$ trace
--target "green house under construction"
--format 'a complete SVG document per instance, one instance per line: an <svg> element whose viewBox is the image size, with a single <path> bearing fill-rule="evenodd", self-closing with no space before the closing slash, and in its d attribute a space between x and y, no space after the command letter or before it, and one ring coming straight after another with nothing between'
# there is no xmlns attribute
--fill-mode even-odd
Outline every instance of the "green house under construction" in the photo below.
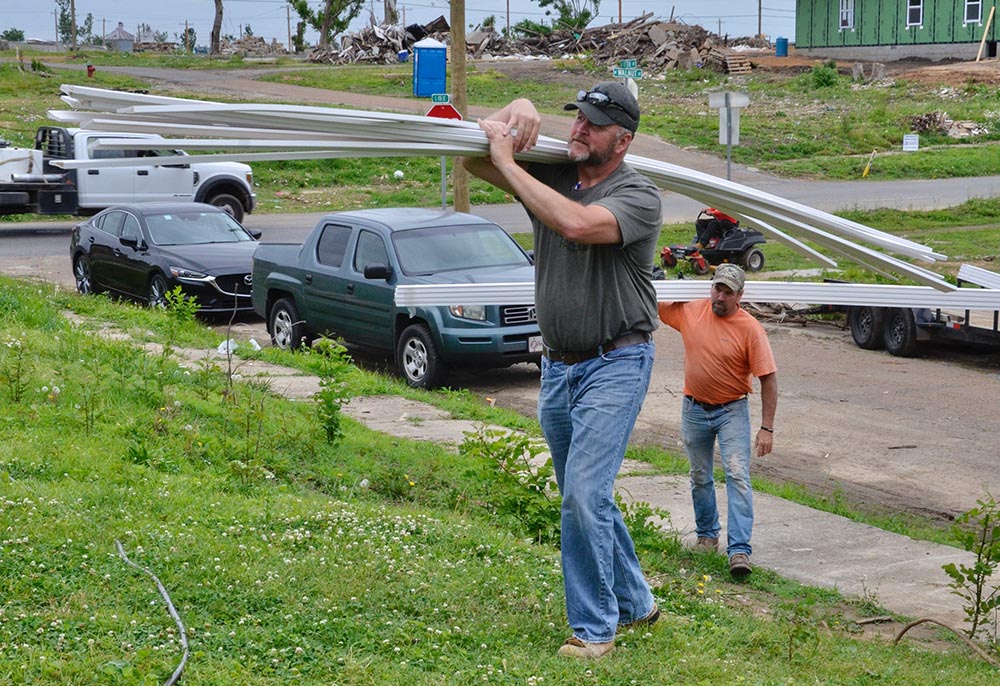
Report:
<svg viewBox="0 0 1000 686"><path fill-rule="evenodd" d="M795 44L796 53L811 56L883 61L893 61L906 58L921 58L935 60L954 58L959 59L996 58L1000 30L996 6L1000 0L797 0Z"/></svg>

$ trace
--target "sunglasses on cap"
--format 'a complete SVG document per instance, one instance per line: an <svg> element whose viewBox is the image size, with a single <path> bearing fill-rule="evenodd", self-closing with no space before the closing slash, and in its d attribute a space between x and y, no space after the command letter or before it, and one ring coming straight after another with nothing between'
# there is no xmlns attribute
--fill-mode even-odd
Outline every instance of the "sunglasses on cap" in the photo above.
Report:
<svg viewBox="0 0 1000 686"><path fill-rule="evenodd" d="M600 108L614 108L622 111L628 113L621 105L615 102L607 95L602 92L581 90L577 93L576 102L586 102Z"/></svg>

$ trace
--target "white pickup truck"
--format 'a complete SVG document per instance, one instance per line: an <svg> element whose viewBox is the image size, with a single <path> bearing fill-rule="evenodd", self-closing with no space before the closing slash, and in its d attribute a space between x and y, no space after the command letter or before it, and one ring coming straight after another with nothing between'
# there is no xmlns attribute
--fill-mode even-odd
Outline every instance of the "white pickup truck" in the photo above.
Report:
<svg viewBox="0 0 1000 686"><path fill-rule="evenodd" d="M154 134L101 132L50 126L38 128L33 149L0 147L0 215L25 213L89 215L114 204L150 201L182 201L203 202L223 208L239 221L254 208L256 197L253 190L251 169L247 164L224 162L157 165L156 157L185 153L169 148L166 140L162 150L97 149L97 140L120 139L156 140L162 138ZM146 159L134 166L63 170L51 165L54 160L92 160L141 156Z"/></svg>

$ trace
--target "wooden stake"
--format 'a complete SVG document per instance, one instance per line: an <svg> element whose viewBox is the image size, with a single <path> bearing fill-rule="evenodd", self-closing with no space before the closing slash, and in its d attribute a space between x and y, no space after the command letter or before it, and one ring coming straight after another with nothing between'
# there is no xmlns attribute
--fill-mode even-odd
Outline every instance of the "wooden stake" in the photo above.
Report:
<svg viewBox="0 0 1000 686"><path fill-rule="evenodd" d="M981 57L983 52L987 36L995 13L996 8L995 5L990 10L990 12L983 34L977 55L976 62L981 61Z"/></svg>

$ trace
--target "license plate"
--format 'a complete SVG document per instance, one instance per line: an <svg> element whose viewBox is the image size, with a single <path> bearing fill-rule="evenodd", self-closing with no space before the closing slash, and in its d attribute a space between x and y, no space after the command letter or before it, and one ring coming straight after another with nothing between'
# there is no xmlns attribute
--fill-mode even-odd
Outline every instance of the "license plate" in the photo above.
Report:
<svg viewBox="0 0 1000 686"><path fill-rule="evenodd" d="M530 336L528 339L528 351L532 353L539 353L543 352L543 345L541 336Z"/></svg>

